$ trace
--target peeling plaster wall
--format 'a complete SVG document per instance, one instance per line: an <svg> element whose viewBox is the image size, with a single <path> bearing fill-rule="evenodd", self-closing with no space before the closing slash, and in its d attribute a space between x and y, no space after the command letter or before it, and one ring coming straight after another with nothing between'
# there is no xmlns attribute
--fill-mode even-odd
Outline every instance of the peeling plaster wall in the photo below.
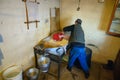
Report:
<svg viewBox="0 0 120 80"><path fill-rule="evenodd" d="M24 1L23 3L22 0L0 0L0 36L2 36L2 42L0 42L0 48L4 57L4 59L2 59L2 62L0 66L0 71L1 71L10 66L15 64L20 65L22 65L23 69L29 66L34 65L33 52L33 47L42 39L49 35L50 31L50 11L49 13L50 8L59 8L59 0L52 0L52 2L49 0L38 0L36 1L40 2L37 15L38 14L40 22L38 24L38 28L35 27L37 26L33 23L30 24L29 30L27 30L27 26L23 23L26 21L26 17ZM45 21L47 20L48 22Z"/></svg>

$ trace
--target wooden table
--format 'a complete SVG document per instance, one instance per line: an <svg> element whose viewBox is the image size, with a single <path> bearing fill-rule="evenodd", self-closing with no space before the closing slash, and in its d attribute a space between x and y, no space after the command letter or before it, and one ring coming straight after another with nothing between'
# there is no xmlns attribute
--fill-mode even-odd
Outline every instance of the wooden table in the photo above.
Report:
<svg viewBox="0 0 120 80"><path fill-rule="evenodd" d="M64 39L62 41L55 41L49 37L48 37L40 41L37 45L35 45L35 47L34 47L34 55L35 55L35 66L37 69L39 66L38 66L37 55L40 55L43 54L44 52L43 50L46 48L55 48L55 47L61 47L61 46L64 46L67 45L68 41ZM56 62L58 64L57 66L58 66L58 72L56 77L58 78L58 80L60 80L60 66L61 66L61 62L62 62L63 55L64 56L65 52L61 55L60 56L52 55L51 53L50 55L47 56L50 58L50 60ZM48 74L46 75L46 73L43 73L42 74L40 73L40 75L43 75L44 77L43 78L46 77L46 79ZM50 75L53 75L49 73ZM42 78L42 77L39 77ZM41 79L40 79L41 80ZM44 80L44 79L43 80ZM46 80L47 80L47 79Z"/></svg>

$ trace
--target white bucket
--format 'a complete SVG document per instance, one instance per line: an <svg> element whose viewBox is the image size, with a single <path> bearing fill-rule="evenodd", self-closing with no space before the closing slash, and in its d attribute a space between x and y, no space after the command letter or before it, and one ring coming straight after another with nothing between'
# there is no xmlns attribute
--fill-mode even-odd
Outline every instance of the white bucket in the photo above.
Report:
<svg viewBox="0 0 120 80"><path fill-rule="evenodd" d="M13 66L11 67L10 67L3 72L3 76L4 80L23 80L22 75L22 70L20 66Z"/></svg>

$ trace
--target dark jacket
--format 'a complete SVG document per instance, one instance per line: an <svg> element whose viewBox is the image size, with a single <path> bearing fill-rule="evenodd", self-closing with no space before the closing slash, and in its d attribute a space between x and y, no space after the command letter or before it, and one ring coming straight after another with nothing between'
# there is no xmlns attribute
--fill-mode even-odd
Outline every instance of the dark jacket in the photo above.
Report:
<svg viewBox="0 0 120 80"><path fill-rule="evenodd" d="M77 24L75 25L71 25L64 28L63 29L64 32L69 31L71 31L71 33L69 41L67 48L68 49L72 47L73 46L84 46L85 43L84 32L81 26L81 24Z"/></svg>

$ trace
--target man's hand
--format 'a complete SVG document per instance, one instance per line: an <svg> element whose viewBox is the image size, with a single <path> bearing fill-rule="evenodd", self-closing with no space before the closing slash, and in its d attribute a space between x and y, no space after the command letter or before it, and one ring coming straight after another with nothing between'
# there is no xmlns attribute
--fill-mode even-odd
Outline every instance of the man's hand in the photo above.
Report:
<svg viewBox="0 0 120 80"><path fill-rule="evenodd" d="M69 40L70 35L64 34L66 33L62 31L61 33L64 35L62 37L67 40Z"/></svg>

